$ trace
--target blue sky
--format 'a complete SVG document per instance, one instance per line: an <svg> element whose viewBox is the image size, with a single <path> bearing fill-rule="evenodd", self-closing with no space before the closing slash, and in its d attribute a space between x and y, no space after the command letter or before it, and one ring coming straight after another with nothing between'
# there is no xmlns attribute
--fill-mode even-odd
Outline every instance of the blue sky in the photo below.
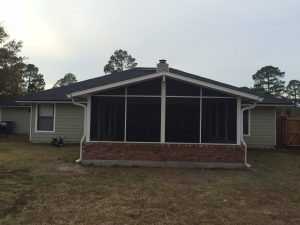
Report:
<svg viewBox="0 0 300 225"><path fill-rule="evenodd" d="M49 1L29 0L0 0L0 20L12 38L24 41L24 46L22 54L28 57L27 61L36 65L44 75L48 88L65 74L69 72L73 73L81 80L103 75L103 68L112 53L117 49L124 49L137 59L138 66L155 66L159 59L167 59L171 67L176 68L237 86L253 86L251 75L264 65L274 65L286 72L286 80L300 79L300 0L275 1L277 0L216 0L198 1L187 0L183 1L173 0L158 1L130 0L125 1L117 0L102 1L90 0L53 0Z"/></svg>

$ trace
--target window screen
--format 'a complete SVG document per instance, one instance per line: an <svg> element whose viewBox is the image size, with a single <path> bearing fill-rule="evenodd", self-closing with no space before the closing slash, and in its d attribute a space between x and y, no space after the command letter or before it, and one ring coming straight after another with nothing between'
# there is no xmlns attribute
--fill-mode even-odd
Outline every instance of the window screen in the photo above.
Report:
<svg viewBox="0 0 300 225"><path fill-rule="evenodd" d="M200 113L200 99L166 98L166 132L165 136L166 138L166 142L176 142L195 143L199 143Z"/></svg>
<svg viewBox="0 0 300 225"><path fill-rule="evenodd" d="M127 94L130 95L161 95L161 78L157 79L154 79L147 81L134 84L130 85L127 86Z"/></svg>
<svg viewBox="0 0 300 225"><path fill-rule="evenodd" d="M160 142L160 134L161 112L161 98L153 98L149 97L145 98L141 97L137 98L133 97L128 97L127 102L127 130L126 134L127 138L127 141L146 142Z"/></svg>
<svg viewBox="0 0 300 225"><path fill-rule="evenodd" d="M179 81L172 79L167 78L166 81L166 95L169 96L200 96L200 87L185 82Z"/></svg>
<svg viewBox="0 0 300 225"><path fill-rule="evenodd" d="M125 112L125 97L104 97L94 96L91 100L91 128L90 139L96 141L94 140L101 141L124 141L124 134Z"/></svg>
<svg viewBox="0 0 300 225"><path fill-rule="evenodd" d="M237 135L236 126L237 126L236 115L237 108L236 103L236 99L203 99L202 112L202 129L201 134L202 140L201 138L202 143L236 143L236 133Z"/></svg>
<svg viewBox="0 0 300 225"><path fill-rule="evenodd" d="M225 93L213 90L212 89L202 88L202 96L205 96L203 97L207 96L210 97L208 96L221 97L234 97Z"/></svg>
<svg viewBox="0 0 300 225"><path fill-rule="evenodd" d="M125 87L118 87L120 88L116 88L103 91L98 92L93 95L125 95Z"/></svg>
<svg viewBox="0 0 300 225"><path fill-rule="evenodd" d="M37 124L37 130L42 131L53 131L54 129L54 104L38 104L38 110L37 115L38 113Z"/></svg>
<svg viewBox="0 0 300 225"><path fill-rule="evenodd" d="M244 135L248 135L250 134L249 129L250 131L249 127L250 128L249 126L250 112L249 110L245 110L243 113L243 133Z"/></svg>

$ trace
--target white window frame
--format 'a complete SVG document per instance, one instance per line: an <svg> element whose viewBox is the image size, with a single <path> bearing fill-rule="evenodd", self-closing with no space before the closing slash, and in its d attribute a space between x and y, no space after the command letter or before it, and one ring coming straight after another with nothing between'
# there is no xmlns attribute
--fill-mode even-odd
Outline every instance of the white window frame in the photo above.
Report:
<svg viewBox="0 0 300 225"><path fill-rule="evenodd" d="M248 111L248 130L247 134L244 134L244 130L242 130L244 138L245 137L247 137L251 135L251 125L250 127L251 123L250 120L251 122L251 110L250 109L245 111ZM244 121L244 117L243 115L243 119Z"/></svg>
<svg viewBox="0 0 300 225"><path fill-rule="evenodd" d="M37 103L35 109L35 132L38 133L55 133L56 127L56 103ZM53 117L53 130L51 131L42 130L38 130L38 111L39 105L43 105L44 104L52 104L54 108Z"/></svg>

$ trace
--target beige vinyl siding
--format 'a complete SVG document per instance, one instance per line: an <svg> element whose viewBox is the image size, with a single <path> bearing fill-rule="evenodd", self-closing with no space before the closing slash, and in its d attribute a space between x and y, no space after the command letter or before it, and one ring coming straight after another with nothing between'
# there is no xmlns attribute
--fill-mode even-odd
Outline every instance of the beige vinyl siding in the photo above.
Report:
<svg viewBox="0 0 300 225"><path fill-rule="evenodd" d="M32 128L31 141L34 143L50 143L53 137L62 136L60 137L64 138L65 143L79 143L81 138L83 135L83 122L84 112L82 107L76 106L72 104L64 103L56 103L55 122L55 132L40 132L36 131L36 104L33 105L32 116Z"/></svg>
<svg viewBox="0 0 300 225"><path fill-rule="evenodd" d="M30 130L30 108L28 107L3 107L2 110L2 120L5 121L13 121L15 124L15 132L18 134L29 134Z"/></svg>
<svg viewBox="0 0 300 225"><path fill-rule="evenodd" d="M270 148L274 147L275 144L276 146L276 126L275 121L276 117L275 112L275 107L263 107L257 106L257 107L250 111L250 136L244 136L244 138L249 148Z"/></svg>

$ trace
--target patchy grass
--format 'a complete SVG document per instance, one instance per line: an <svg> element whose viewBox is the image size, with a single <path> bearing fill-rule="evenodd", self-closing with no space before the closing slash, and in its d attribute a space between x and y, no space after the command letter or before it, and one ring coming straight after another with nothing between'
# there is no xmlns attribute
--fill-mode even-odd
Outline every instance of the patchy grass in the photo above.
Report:
<svg viewBox="0 0 300 225"><path fill-rule="evenodd" d="M272 224L300 224L300 151L291 153L281 151L259 150L252 150L249 154L249 160L254 168L246 171L234 170L167 169L149 168L120 168L82 167L73 163L79 153L78 146L67 146L63 148L58 148L45 145L35 145L25 142L9 140L0 142L0 224L148 224Z"/></svg>

